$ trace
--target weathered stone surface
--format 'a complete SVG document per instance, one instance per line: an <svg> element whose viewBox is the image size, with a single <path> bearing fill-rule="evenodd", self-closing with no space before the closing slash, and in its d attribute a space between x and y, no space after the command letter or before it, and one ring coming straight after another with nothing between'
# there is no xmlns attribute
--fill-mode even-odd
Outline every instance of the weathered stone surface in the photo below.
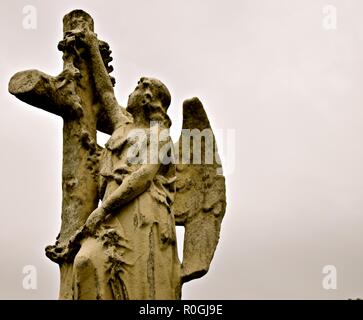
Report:
<svg viewBox="0 0 363 320"><path fill-rule="evenodd" d="M215 251L219 238L221 223L225 213L226 207L226 200L225 179L221 173L221 167L215 139L206 113L201 102L197 97L184 102L183 107L183 122L182 129L198 130L203 133L210 134L210 139L201 140L200 148L196 149L200 152L200 164L193 163L194 157L192 149L191 152L191 160L192 164L185 164L181 163L177 165L177 181L176 186L177 190L173 206L173 210L176 218L176 223L185 227L185 236L183 254L183 267L182 282L186 282L201 277L207 273ZM182 134L176 146L179 150L179 156L182 161L183 155L183 148L182 141L189 132L189 130ZM208 155L211 156L211 161L207 161Z"/></svg>
<svg viewBox="0 0 363 320"><path fill-rule="evenodd" d="M129 97L127 108L119 107L113 91L114 80L109 74L112 70L109 44L99 40L94 32L93 19L82 10L74 10L64 17L64 39L59 42L58 49L63 52L64 69L56 78L36 70L29 70L16 73L9 82L9 92L24 102L62 117L64 121L63 136L62 225L55 244L46 248L46 255L60 266L60 299L180 299L181 287L184 282L203 276L208 270L219 239L220 228L226 207L224 178L220 173L221 168L212 130L203 106L197 98L185 101L183 108L183 129L205 130L213 140L205 139L199 144L193 137L191 144L193 149L189 163L177 163L180 159L188 158L189 152L179 144L174 148L168 132L171 122L167 114L171 98L168 89L161 81L151 78L141 78L135 90ZM177 254L175 224L185 226L184 261L180 262ZM97 130L110 134L110 139L104 148L98 147L96 139ZM180 141L190 138L183 130Z"/></svg>

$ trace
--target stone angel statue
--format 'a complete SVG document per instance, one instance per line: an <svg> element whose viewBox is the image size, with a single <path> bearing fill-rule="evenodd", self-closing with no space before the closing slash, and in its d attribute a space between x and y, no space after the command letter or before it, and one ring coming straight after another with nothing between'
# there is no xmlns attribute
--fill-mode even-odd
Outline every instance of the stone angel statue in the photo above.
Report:
<svg viewBox="0 0 363 320"><path fill-rule="evenodd" d="M92 211L88 203L80 202L74 193L63 198L62 231L55 244L46 248L46 255L61 266L61 299L180 299L183 283L203 276L208 272L219 238L221 224L226 208L225 182L213 133L202 103L196 97L183 103L183 129L178 142L174 144L169 135L171 123L167 111L171 101L171 96L166 86L157 79L146 77L140 79L134 91L130 94L126 108L121 107L115 98L110 68L102 50L107 44L99 40L94 32L92 19L85 11L75 10L66 16L65 37L60 46L64 54L65 70L62 77L52 78L33 70L25 71L14 76L9 85L9 91L22 100L49 111L50 107L42 107L43 101L57 105L57 111L73 104L58 98L52 99L52 95L63 96L49 87L49 83L62 82L65 73L72 85L66 100L72 99L76 114L73 118L63 117L65 122L78 123L91 113L95 114L94 128L110 134L110 138L103 149L81 131L77 130L77 138L67 148L66 152L75 154L86 141L91 145L97 161L85 163L80 161L76 167L71 160L64 162L67 184L63 186L63 192L67 192L69 185L69 176L73 177L85 166L90 169L98 190L81 183L74 182L77 193L91 193L93 201ZM183 262L180 262L177 252L176 225L185 226ZM87 216L81 219L76 213L81 210L90 210ZM80 84L86 77L88 86L87 94L81 92L85 85ZM95 110L86 107L88 101ZM42 85L48 90L41 90Z"/></svg>

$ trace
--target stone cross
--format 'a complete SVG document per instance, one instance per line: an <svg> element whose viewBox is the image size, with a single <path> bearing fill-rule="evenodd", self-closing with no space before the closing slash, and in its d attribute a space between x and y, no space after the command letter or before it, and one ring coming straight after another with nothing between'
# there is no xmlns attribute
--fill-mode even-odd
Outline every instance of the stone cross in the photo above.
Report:
<svg viewBox="0 0 363 320"><path fill-rule="evenodd" d="M111 52L107 43L99 40L94 32L93 18L81 10L74 10L63 18L63 39L57 47L63 53L63 72L54 77L37 70L28 70L16 73L9 82L9 92L28 104L62 117L64 122L63 128L62 217L61 229L55 245L46 248L47 257L60 265L60 299L83 299L92 296L102 299L180 299L181 288L184 283L204 276L208 271L218 243L221 225L226 209L225 179L221 173L221 165L213 132L207 114L198 98L187 99L183 105L183 129L178 143L168 149L171 154L180 154L180 159L189 159L193 162L147 163L133 166L123 156L132 140L126 132L141 125L145 130L152 120L159 119L167 129L172 125L167 113L171 97L167 87L156 79L143 77L129 98L127 110L118 105L113 90L114 79L108 75L113 69L109 65ZM185 230L183 262L179 261L176 249L175 225L183 226ZM100 168L100 155L102 148L97 145L97 130L112 135L104 150ZM118 222L112 227L105 223L106 217L116 218ZM193 149L184 150L184 142Z"/></svg>
<svg viewBox="0 0 363 320"><path fill-rule="evenodd" d="M58 47L63 53L64 69L57 77L51 76L37 70L28 70L16 73L11 79L9 85L9 91L19 99L31 105L62 117L64 121L63 128L63 160L62 189L63 193L61 230L57 239L59 243L67 243L69 239L85 222L89 214L97 207L99 199L97 187L99 147L96 142L96 135L97 129L110 134L107 121L98 116L102 108L98 102L93 90L94 86L90 67L83 55L82 49L78 49L76 33L87 27L93 31L93 20L86 12L79 10L75 10L65 16L63 22L64 39L59 43ZM60 263L61 281L60 298L66 299L71 284L72 262ZM107 64L111 61L109 47L105 42L100 42L101 50L106 54L105 63L109 71L113 70Z"/></svg>

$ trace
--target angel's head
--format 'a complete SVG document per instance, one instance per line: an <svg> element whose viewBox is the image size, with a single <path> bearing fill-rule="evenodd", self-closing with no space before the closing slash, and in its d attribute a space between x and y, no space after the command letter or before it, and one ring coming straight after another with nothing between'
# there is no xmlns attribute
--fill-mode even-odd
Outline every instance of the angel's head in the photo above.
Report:
<svg viewBox="0 0 363 320"><path fill-rule="evenodd" d="M142 117L144 121L157 121L164 122L167 127L170 127L171 123L170 119L167 114L167 111L171 101L171 96L169 91L165 85L160 81L156 79L147 77L142 77L138 82L137 86L128 99L127 111L131 113L135 119Z"/></svg>

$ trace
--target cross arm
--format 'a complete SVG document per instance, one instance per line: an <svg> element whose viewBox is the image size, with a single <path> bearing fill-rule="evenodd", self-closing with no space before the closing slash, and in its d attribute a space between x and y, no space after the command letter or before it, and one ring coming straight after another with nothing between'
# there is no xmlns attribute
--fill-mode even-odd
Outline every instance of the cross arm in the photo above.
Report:
<svg viewBox="0 0 363 320"><path fill-rule="evenodd" d="M38 70L27 70L16 73L10 80L8 90L12 94L22 101L39 108L62 117L79 116L82 114L82 108L80 103L80 99L76 93L74 76L69 69L65 69L61 74L56 77L50 76Z"/></svg>

